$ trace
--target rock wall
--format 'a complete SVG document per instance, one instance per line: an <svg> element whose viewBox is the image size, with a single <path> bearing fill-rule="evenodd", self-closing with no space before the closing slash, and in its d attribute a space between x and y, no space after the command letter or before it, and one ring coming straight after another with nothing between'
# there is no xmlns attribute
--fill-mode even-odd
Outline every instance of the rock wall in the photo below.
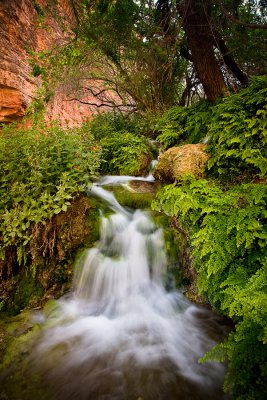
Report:
<svg viewBox="0 0 267 400"><path fill-rule="evenodd" d="M49 11L50 0L0 0L0 123L9 123L17 120L24 116L27 108L34 98L36 91L41 86L41 81L39 77L34 77L32 73L32 68L29 62L29 50L36 52L43 51L54 46L61 46L69 38L70 32L63 31L60 24L60 20L56 18L55 13ZM89 117L96 111L85 104L81 104L76 101L66 102L63 94L59 91L53 97L48 105L47 115L49 119L59 119L63 125L78 125L86 116ZM65 27L71 28L76 22L74 11L69 0L58 0L57 12L64 20Z"/></svg>
<svg viewBox="0 0 267 400"><path fill-rule="evenodd" d="M4 259L0 259L0 310L9 310L15 313L26 307L37 307L48 299L60 297L70 288L73 276L74 266L74 261L78 250L82 248L85 244L89 246L98 239L98 219L99 213L93 200L84 195L81 195L72 201L66 212L61 212L45 223L39 223L32 226L32 236L26 248L27 257L27 261L21 265L18 264L17 255L17 249L14 245L7 248Z"/></svg>
<svg viewBox="0 0 267 400"><path fill-rule="evenodd" d="M0 3L0 88L0 122L11 122L19 118L24 115L27 105L32 97L33 92L36 87L37 83L31 76L30 66L27 60L27 54L26 50L27 46L35 46L34 30L33 29L36 18L36 14L30 0L15 0L11 2L8 0L2 0Z"/></svg>

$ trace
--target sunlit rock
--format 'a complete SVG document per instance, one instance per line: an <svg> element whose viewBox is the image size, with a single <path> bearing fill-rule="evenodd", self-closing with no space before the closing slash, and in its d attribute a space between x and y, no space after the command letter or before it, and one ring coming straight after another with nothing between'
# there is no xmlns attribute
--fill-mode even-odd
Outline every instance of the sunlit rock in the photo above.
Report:
<svg viewBox="0 0 267 400"><path fill-rule="evenodd" d="M207 145L203 144L187 144L182 146L177 147L173 147L169 149L160 156L159 161L154 170L153 175L156 179L161 181L172 182L181 180L185 175L189 173L193 174L197 178L202 178L204 175L204 170L205 164L208 158L208 155L205 151Z"/></svg>

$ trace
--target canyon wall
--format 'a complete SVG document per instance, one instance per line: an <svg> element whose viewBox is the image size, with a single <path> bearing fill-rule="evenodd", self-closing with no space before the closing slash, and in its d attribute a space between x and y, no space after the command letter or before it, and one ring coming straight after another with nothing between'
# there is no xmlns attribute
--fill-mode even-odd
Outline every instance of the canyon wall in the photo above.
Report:
<svg viewBox="0 0 267 400"><path fill-rule="evenodd" d="M33 70L30 61L30 53L42 51L61 46L70 38L71 27L75 26L76 21L75 14L70 0L58 0L57 15L49 10L49 4L53 4L48 0L0 0L0 123L9 123L20 119L24 116L28 106L35 97L38 89L41 85L41 78L33 75ZM66 101L66 94L59 89L51 98L47 106L47 118L52 119L59 119L62 125L74 126L80 124L83 119L92 115L99 107L91 106L74 101ZM62 18L64 22L64 27L70 30L62 29ZM95 103L90 95L91 102Z"/></svg>

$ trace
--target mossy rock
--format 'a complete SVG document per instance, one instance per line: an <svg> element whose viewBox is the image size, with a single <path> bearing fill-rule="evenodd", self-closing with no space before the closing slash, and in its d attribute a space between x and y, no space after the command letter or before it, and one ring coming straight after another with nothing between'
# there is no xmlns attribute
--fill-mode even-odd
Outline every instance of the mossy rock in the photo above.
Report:
<svg viewBox="0 0 267 400"><path fill-rule="evenodd" d="M205 165L208 159L208 155L205 151L207 145L198 143L200 144L189 144L177 147L173 147L169 149L160 156L159 161L154 170L153 175L156 180L167 182L173 182L182 180L185 176L189 174L194 174L195 178L199 179L204 177L204 171Z"/></svg>
<svg viewBox="0 0 267 400"><path fill-rule="evenodd" d="M130 185L129 187L119 186L111 186L109 187L105 187L105 189L110 189L113 193L116 198L121 205L123 207L127 207L135 210L136 209L150 209L152 200L153 200L155 194L150 192L136 192L131 190Z"/></svg>
<svg viewBox="0 0 267 400"><path fill-rule="evenodd" d="M0 320L0 400L31 400L37 398L41 400L51 400L51 393L48 393L40 375L31 369L31 359L32 349L41 332L40 325L34 322L32 318L32 313L26 311L16 316L11 317L1 313Z"/></svg>

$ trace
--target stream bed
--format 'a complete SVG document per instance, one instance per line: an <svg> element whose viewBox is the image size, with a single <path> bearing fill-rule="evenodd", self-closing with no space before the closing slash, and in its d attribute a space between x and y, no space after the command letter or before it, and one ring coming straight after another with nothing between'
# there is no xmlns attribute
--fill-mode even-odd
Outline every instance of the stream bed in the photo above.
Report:
<svg viewBox="0 0 267 400"><path fill-rule="evenodd" d="M166 276L168 265L163 230L154 223L150 213L146 211L126 209L119 204L112 193L104 189L105 184L114 184L125 183L113 177L104 179L88 190L88 194L99 197L106 202L110 210L109 214L101 216L100 238L94 247L87 250L78 264L76 269L71 293L58 300L46 316L40 313L34 317L41 326L41 331L28 356L27 372L28 376L37 374L49 393L44 399L59 400L211 400L220 400L229 398L222 391L225 369L224 364L213 362L199 363L199 359L223 337L224 329L221 319L207 308L193 304L186 299L180 290L166 290ZM32 399L38 398L32 393Z"/></svg>

